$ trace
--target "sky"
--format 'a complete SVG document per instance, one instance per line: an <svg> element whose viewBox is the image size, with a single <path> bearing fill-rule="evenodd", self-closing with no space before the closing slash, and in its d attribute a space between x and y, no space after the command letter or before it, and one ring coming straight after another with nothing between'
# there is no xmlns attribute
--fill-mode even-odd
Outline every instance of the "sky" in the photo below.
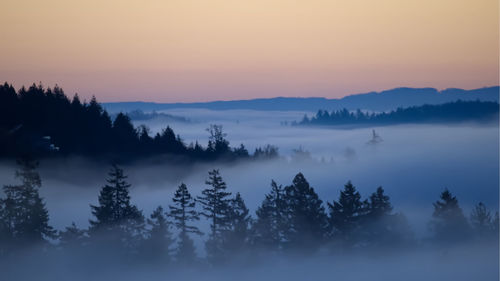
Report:
<svg viewBox="0 0 500 281"><path fill-rule="evenodd" d="M401 86L445 88L454 87L468 89L499 85L499 6L497 0L323 0L294 1L290 0L122 0L118 1L16 0L2 0L0 23L0 79L18 87L40 82L47 86L60 85L70 96L77 92L86 99L94 95L101 101L131 101L184 102L241 99L282 96L320 96L336 98L351 94L388 89Z"/></svg>

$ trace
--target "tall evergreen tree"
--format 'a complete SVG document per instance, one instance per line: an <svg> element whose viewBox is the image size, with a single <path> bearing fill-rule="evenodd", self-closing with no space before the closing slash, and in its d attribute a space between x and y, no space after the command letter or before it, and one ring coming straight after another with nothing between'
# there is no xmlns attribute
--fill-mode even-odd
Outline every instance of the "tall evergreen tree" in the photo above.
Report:
<svg viewBox="0 0 500 281"><path fill-rule="evenodd" d="M134 205L131 204L130 200L129 189L131 185L126 182L126 178L122 169L115 165L113 165L108 175L107 184L102 188L98 199L99 205L91 205L92 213L95 219L90 221L90 234L99 236L107 240L111 240L110 244L118 243L117 247L133 248L138 246L142 237L144 226L144 218L141 211Z"/></svg>
<svg viewBox="0 0 500 281"><path fill-rule="evenodd" d="M361 201L361 196L352 183L349 181L345 184L343 192L341 190L338 201L334 201L333 204L327 203L330 210L330 225L332 229L332 234L339 237L348 246L354 243L358 237L356 237L357 231L359 231L360 221L365 213L365 209L366 203ZM379 212L380 210L375 211Z"/></svg>
<svg viewBox="0 0 500 281"><path fill-rule="evenodd" d="M309 184L302 173L298 173L293 180L292 185L285 187L285 200L287 208L287 229L285 234L287 243L290 248L304 250L315 250L316 246L320 245L324 240L327 228L327 217L322 202L314 190Z"/></svg>
<svg viewBox="0 0 500 281"><path fill-rule="evenodd" d="M21 180L21 185L7 185L2 188L6 197L0 200L3 232L2 236L4 236L17 246L28 246L37 243L43 242L56 237L56 232L49 224L49 215L42 198L39 194L39 190L42 184L40 176L36 170L38 163L27 159L23 159L18 161L20 169L16 171L16 178Z"/></svg>
<svg viewBox="0 0 500 281"><path fill-rule="evenodd" d="M157 263L165 264L170 262L171 258L170 259L171 246L173 242L172 236L169 229L171 224L167 220L164 210L161 206L158 206L153 212L147 220L147 223L149 227L146 239L144 248L147 259L151 259Z"/></svg>
<svg viewBox="0 0 500 281"><path fill-rule="evenodd" d="M392 211L393 208L390 202L390 197L385 194L384 190L381 186L377 188L376 192L372 193L369 199L368 208L367 212L369 217L370 216L376 218L381 217L385 215L389 215Z"/></svg>
<svg viewBox="0 0 500 281"><path fill-rule="evenodd" d="M271 181L271 191L266 195L264 200L256 211L257 218L252 227L253 241L254 244L267 250L274 251L278 251L282 249L282 243L285 235L286 227L286 203L284 197L284 188L273 180Z"/></svg>
<svg viewBox="0 0 500 281"><path fill-rule="evenodd" d="M206 244L207 253L210 260L214 262L220 261L224 256L223 250L224 242L224 233L229 229L230 207L231 199L227 198L232 194L229 192L225 192L227 187L218 170L209 171L209 177L206 183L209 187L202 191L202 196L197 197L197 201L201 203L203 211L200 213L210 221L210 236Z"/></svg>
<svg viewBox="0 0 500 281"><path fill-rule="evenodd" d="M476 235L480 238L484 238L495 235L495 231L494 218L492 218L491 213L481 201L475 206L470 215L470 219L471 223Z"/></svg>
<svg viewBox="0 0 500 281"><path fill-rule="evenodd" d="M413 234L405 216L401 213L392 213L393 206L390 202L390 197L386 195L382 187L378 187L376 191L369 196L369 201L364 203L366 207L366 214L360 218L359 222L361 225L363 237L360 239L370 247L402 247L411 245L413 242Z"/></svg>
<svg viewBox="0 0 500 281"><path fill-rule="evenodd" d="M463 240L469 237L470 233L470 228L456 197L455 198L447 188L440 194L440 200L436 201L433 205L434 206L433 219L430 224L430 226L434 233L434 238L439 241L451 243Z"/></svg>
<svg viewBox="0 0 500 281"><path fill-rule="evenodd" d="M170 216L174 219L174 224L179 231L176 258L178 262L190 264L196 260L196 254L193 241L189 235L190 233L199 235L203 234L197 227L190 224L190 222L199 220L199 215L195 208L196 202L189 192L187 187L183 182L175 192L173 199L172 197L173 204L169 206L170 210Z"/></svg>
<svg viewBox="0 0 500 281"><path fill-rule="evenodd" d="M229 219L229 229L225 233L225 250L231 253L236 254L244 250L248 246L249 238L249 227L251 222L251 218L249 214L249 211L244 201L239 192L235 196L230 202L230 206L229 207L230 211L228 221Z"/></svg>

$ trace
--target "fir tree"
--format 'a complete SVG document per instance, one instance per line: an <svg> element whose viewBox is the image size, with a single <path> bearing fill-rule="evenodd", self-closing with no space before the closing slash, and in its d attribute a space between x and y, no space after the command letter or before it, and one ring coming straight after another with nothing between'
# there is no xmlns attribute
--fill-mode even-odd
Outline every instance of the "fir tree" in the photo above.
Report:
<svg viewBox="0 0 500 281"><path fill-rule="evenodd" d="M209 177L206 183L209 187L202 191L202 196L197 197L197 201L201 203L203 211L200 213L210 221L210 234L209 239L206 243L208 258L215 262L223 258L224 232L228 230L230 213L230 205L231 199L229 197L231 193L225 191L227 187L218 170L209 171Z"/></svg>
<svg viewBox="0 0 500 281"><path fill-rule="evenodd" d="M363 236L361 240L371 247L402 247L407 246L413 243L413 234L405 216L401 213L392 214L392 210L393 208L390 202L390 197L386 195L382 187L378 187L376 191L369 196L369 201L364 203L366 207L366 215L360 217L359 221L361 228L361 232Z"/></svg>
<svg viewBox="0 0 500 281"><path fill-rule="evenodd" d="M386 195L385 196L384 190L382 187L378 187L376 191L370 196L368 206L368 216L370 216L374 218L378 218L391 213L393 208L390 202L390 197Z"/></svg>
<svg viewBox="0 0 500 281"><path fill-rule="evenodd" d="M230 212L228 220L229 220L229 229L225 233L225 249L232 253L238 253L245 249L248 244L249 240L249 227L251 220L248 209L246 205L239 192L235 196L230 202L230 207L229 205Z"/></svg>
<svg viewBox="0 0 500 281"><path fill-rule="evenodd" d="M282 186L277 184L273 179L271 185L271 191L266 195L264 200L256 211L257 218L252 227L253 233L253 243L270 251L278 251L282 249L282 243L284 238L286 226L286 203L284 197L284 190Z"/></svg>
<svg viewBox="0 0 500 281"><path fill-rule="evenodd" d="M48 224L49 220L49 215L42 198L40 197L39 192L41 185L41 178L36 170L38 163L27 159L23 159L18 161L20 168L16 173L16 178L21 180L21 185L9 185L2 187L6 197L0 201L1 209L3 236L10 240L18 246L27 246L36 243L45 242L49 239L56 238L56 231Z"/></svg>
<svg viewBox="0 0 500 281"><path fill-rule="evenodd" d="M333 204L327 203L330 210L330 226L331 226L333 235L337 235L340 239L342 241L348 245L355 243L357 231L359 230L361 219L365 213L365 209L366 203L361 201L361 196L350 181L344 186L344 190L340 192L340 195L338 201L334 201Z"/></svg>
<svg viewBox="0 0 500 281"><path fill-rule="evenodd" d="M173 199L172 197L173 205L169 205L170 211L170 216L173 218L175 227L179 230L178 241L176 256L177 261L184 263L193 263L196 259L196 254L193 241L189 235L191 233L199 235L203 234L196 226L190 225L190 222L199 220L199 215L195 208L195 201L190 194L186 185L182 183L175 192Z"/></svg>
<svg viewBox="0 0 500 281"><path fill-rule="evenodd" d="M495 233L494 228L495 230L494 221L492 217L491 213L481 201L474 208L471 213L470 218L471 223L476 235L480 238L485 238L485 237L494 235Z"/></svg>
<svg viewBox="0 0 500 281"><path fill-rule="evenodd" d="M285 234L287 242L290 248L306 250L314 250L324 240L327 228L327 218L322 202L314 190L309 184L301 172L294 177L292 185L285 187L285 200L287 208L287 229Z"/></svg>
<svg viewBox="0 0 500 281"><path fill-rule="evenodd" d="M430 224L430 226L434 233L434 238L439 241L451 243L463 240L469 237L470 229L462 210L459 205L457 199L447 189L441 193L440 200L433 203L434 208L433 219Z"/></svg>
<svg viewBox="0 0 500 281"><path fill-rule="evenodd" d="M99 234L103 238L111 240L111 244L118 242L120 247L132 248L137 246L140 242L144 227L144 218L141 211L134 205L131 204L130 200L129 189L131 185L126 182L127 177L123 174L123 170L114 164L109 173L109 178L106 185L102 188L98 199L99 203L97 206L91 205L92 213L96 220L90 220L90 234L95 235Z"/></svg>
<svg viewBox="0 0 500 281"><path fill-rule="evenodd" d="M145 254L148 259L152 259L157 263L170 263L170 254L171 250L170 248L173 243L172 236L169 229L170 228L170 224L167 220L164 214L164 209L159 205L153 212L147 220L147 223L149 227L145 244Z"/></svg>

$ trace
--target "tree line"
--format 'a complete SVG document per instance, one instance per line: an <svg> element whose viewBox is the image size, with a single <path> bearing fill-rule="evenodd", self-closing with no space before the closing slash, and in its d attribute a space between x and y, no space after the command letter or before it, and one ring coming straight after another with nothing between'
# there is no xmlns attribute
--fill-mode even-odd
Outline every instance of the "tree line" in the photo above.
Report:
<svg viewBox="0 0 500 281"><path fill-rule="evenodd" d="M76 255L86 252L97 253L101 256L116 254L126 260L165 264L192 264L205 262L215 264L226 262L237 257L254 257L262 255L299 254L311 254L321 251L337 252L376 249L392 249L414 247L423 241L416 239L404 215L394 212L389 197L381 186L364 201L352 182L346 183L338 198L325 204L308 182L302 173L297 174L290 185L283 186L272 180L269 191L252 217L241 194L230 192L219 171L214 169L208 173L205 189L197 196L193 196L183 182L177 187L171 199L165 198L165 208L159 205L147 218L131 200L126 176L120 167L113 165L105 184L100 191L97 204L90 206L92 217L88 229L80 229L74 223L59 232L49 225L49 215L39 191L42 181L36 170L37 162L22 160L16 175L20 184L3 186L5 196L0 199L0 257L7 258L16 252L38 246L45 250L61 251ZM464 215L456 197L448 190L444 190L434 205L434 210L429 226L432 233L430 243L451 244L474 240L498 242L498 211L494 215L481 203L477 204L468 218ZM205 242L206 258L201 259L195 247L195 236L205 235L197 226L200 219L205 219L209 225Z"/></svg>
<svg viewBox="0 0 500 281"><path fill-rule="evenodd" d="M188 144L168 126L159 133L152 135L148 127L142 125L135 128L127 114L119 113L112 119L94 97L88 102L82 102L77 94L70 100L59 86L45 89L41 84L33 85L28 88L22 87L16 92L13 86L6 83L0 86L0 157L18 158L23 157L42 157L74 155L80 155L97 159L111 160L116 162L134 160L142 158L163 155L167 155L178 160L184 160L188 161L221 159L232 160L252 157L257 158L268 158L276 156L278 152L276 147L268 145L257 149L252 156L242 143L239 147L231 148L220 125L211 125L207 130L209 134L209 142L205 147L197 142Z"/></svg>
<svg viewBox="0 0 500 281"><path fill-rule="evenodd" d="M499 103L495 102L469 101L459 101L435 105L429 105L415 106L393 110L389 112L372 113L364 112L359 109L353 112L346 109L330 111L320 110L312 117L305 116L300 122L293 122L292 125L368 125L383 125L413 123L447 123L473 121L478 122L498 122Z"/></svg>

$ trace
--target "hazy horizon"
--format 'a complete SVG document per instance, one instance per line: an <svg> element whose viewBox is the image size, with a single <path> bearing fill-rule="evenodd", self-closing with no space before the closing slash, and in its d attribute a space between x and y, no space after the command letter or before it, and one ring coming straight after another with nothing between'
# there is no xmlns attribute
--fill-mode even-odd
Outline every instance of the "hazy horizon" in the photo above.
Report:
<svg viewBox="0 0 500 281"><path fill-rule="evenodd" d="M401 86L446 88L453 87L468 89L499 84L499 33L498 0L454 1L449 0L408 2L394 0L372 1L330 1L318 0L303 2L281 0L236 2L227 0L207 1L140 1L132 0L116 2L85 1L74 5L65 1L6 0L0 24L0 37L5 38L0 46L0 77L16 86L41 81L47 85L58 84L71 94L78 92L82 98L90 99L95 94L102 102L130 100L140 96L143 101L182 102L285 96L320 96L338 98L348 94L382 90Z"/></svg>

